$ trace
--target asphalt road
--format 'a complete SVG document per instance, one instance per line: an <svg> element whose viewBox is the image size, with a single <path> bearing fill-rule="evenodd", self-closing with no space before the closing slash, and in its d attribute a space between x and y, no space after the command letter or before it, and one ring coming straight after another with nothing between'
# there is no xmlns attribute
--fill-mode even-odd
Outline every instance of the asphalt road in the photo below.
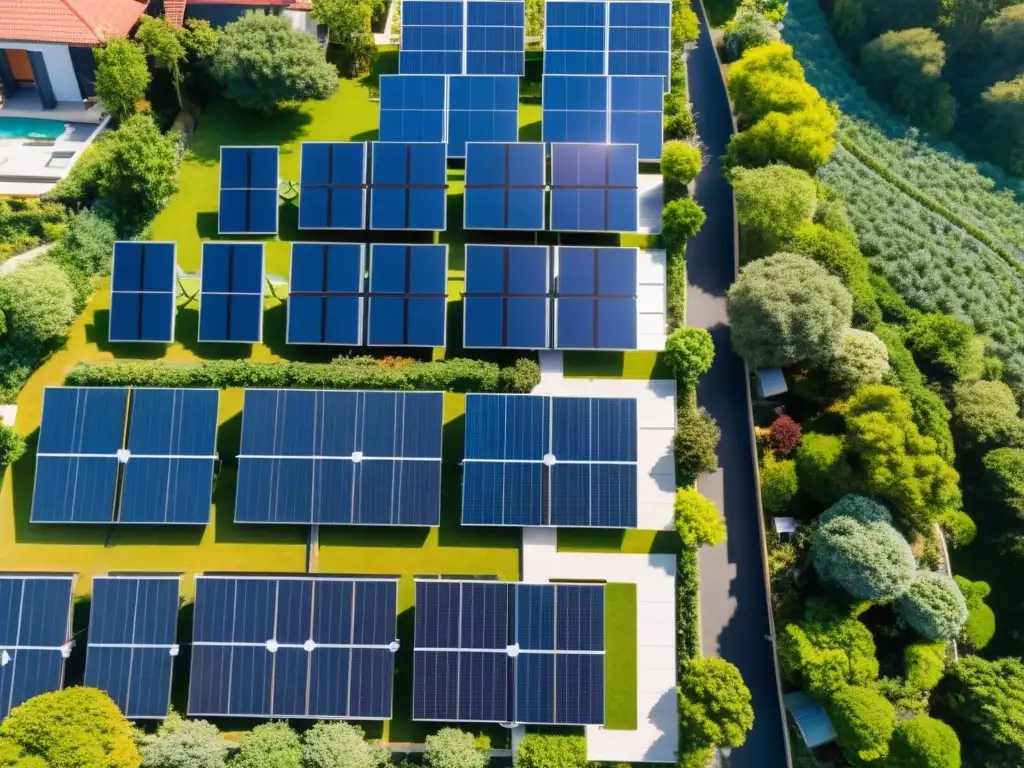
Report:
<svg viewBox="0 0 1024 768"><path fill-rule="evenodd" d="M718 453L721 470L698 482L698 489L722 510L727 522L728 540L724 546L703 549L699 557L701 634L703 654L724 658L738 667L752 694L756 721L743 746L722 757L722 765L732 768L783 768L786 764L783 736L784 721L777 694L769 630L769 610L763 580L763 560L758 527L752 452L745 401L744 364L732 350L724 294L734 279L734 228L731 190L723 175L721 163L732 129L728 103L708 27L698 0L690 0L702 22L698 47L689 54L687 62L689 92L705 154L705 166L694 184L694 196L708 215L701 232L687 244L687 325L709 329L716 347L715 362L698 386L697 401L717 420L722 433Z"/></svg>

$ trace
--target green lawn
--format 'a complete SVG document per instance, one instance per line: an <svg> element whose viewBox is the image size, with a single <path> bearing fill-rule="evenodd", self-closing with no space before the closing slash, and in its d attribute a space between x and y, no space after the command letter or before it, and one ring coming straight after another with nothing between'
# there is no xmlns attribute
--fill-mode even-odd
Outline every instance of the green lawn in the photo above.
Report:
<svg viewBox="0 0 1024 768"><path fill-rule="evenodd" d="M636 585L629 583L608 583L605 592L605 656L606 670L605 701L606 717L605 728L612 730L635 730L637 726L637 606Z"/></svg>

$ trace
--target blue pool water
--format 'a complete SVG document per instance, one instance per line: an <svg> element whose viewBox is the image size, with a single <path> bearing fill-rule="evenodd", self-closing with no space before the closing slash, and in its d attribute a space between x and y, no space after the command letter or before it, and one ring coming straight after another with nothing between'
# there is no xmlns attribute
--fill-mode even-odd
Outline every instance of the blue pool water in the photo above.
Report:
<svg viewBox="0 0 1024 768"><path fill-rule="evenodd" d="M57 139L65 132L65 124L61 121L42 119L7 117L0 115L0 139Z"/></svg>

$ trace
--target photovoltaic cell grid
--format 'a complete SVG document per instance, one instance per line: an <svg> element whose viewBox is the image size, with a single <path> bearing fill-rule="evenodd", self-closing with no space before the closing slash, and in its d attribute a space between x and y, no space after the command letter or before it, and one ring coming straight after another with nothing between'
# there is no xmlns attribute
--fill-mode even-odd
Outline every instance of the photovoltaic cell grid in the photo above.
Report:
<svg viewBox="0 0 1024 768"><path fill-rule="evenodd" d="M218 233L222 235L229 234L276 234L278 226L279 147L251 147L223 146L221 150L220 192Z"/></svg>
<svg viewBox="0 0 1024 768"><path fill-rule="evenodd" d="M264 245L260 243L233 243L203 242L200 289L199 330L198 337L200 342L221 342L258 343L262 341L264 262Z"/></svg>
<svg viewBox="0 0 1024 768"><path fill-rule="evenodd" d="M442 142L446 141L447 99L447 81L442 75L396 74L380 76L380 124L379 137L382 142Z"/></svg>
<svg viewBox="0 0 1024 768"><path fill-rule="evenodd" d="M7 716L12 708L41 693L60 690L64 680L65 659L70 652L72 605L74 576L30 576L18 574L0 574L0 721Z"/></svg>
<svg viewBox="0 0 1024 768"><path fill-rule="evenodd" d="M209 389L150 389L47 387L44 396L31 516L31 522L92 523L143 523L208 524L210 514L217 431L219 390Z"/></svg>
<svg viewBox="0 0 1024 768"><path fill-rule="evenodd" d="M446 229L446 152L444 143L407 143L373 142L372 156L370 229L426 230L439 231Z"/></svg>
<svg viewBox="0 0 1024 768"><path fill-rule="evenodd" d="M553 231L613 232L637 232L639 220L638 169L637 152L635 145L593 144L553 144L550 227Z"/></svg>
<svg viewBox="0 0 1024 768"><path fill-rule="evenodd" d="M179 649L176 643L180 580L178 576L168 577L101 576L93 578L85 675L85 685L105 690L129 719L165 718L169 710L173 659Z"/></svg>
<svg viewBox="0 0 1024 768"><path fill-rule="evenodd" d="M606 53L607 49L607 3L603 0L592 1L556 2L549 0L545 4L544 52L543 69L545 75L569 74L582 75L607 75Z"/></svg>
<svg viewBox="0 0 1024 768"><path fill-rule="evenodd" d="M555 247L557 274L555 305L555 347L559 349L585 349L628 350L637 348L637 248L623 248Z"/></svg>
<svg viewBox="0 0 1024 768"><path fill-rule="evenodd" d="M521 0L407 0L407 4L403 6L399 69L402 74L473 75L506 75L523 76L525 67L525 2Z"/></svg>
<svg viewBox="0 0 1024 768"><path fill-rule="evenodd" d="M233 716L267 718L341 718L382 720L391 718L397 607L397 581L294 576L270 577L197 575L188 715L199 716Z"/></svg>
<svg viewBox="0 0 1024 768"><path fill-rule="evenodd" d="M466 159L464 229L501 229L539 231L544 230L546 157L544 145L540 143L472 143L467 144Z"/></svg>
<svg viewBox="0 0 1024 768"><path fill-rule="evenodd" d="M671 60L671 3L663 0L629 0L625 2L609 2L609 15L607 75L659 75L662 79L662 90L668 92Z"/></svg>
<svg viewBox="0 0 1024 768"><path fill-rule="evenodd" d="M318 229L357 230L366 228L367 148L366 142L304 142L301 146L300 166L299 229Z"/></svg>
<svg viewBox="0 0 1024 768"><path fill-rule="evenodd" d="M169 343L173 341L176 297L175 242L133 242L119 241L114 244L111 289L111 302L108 339L112 342L146 342Z"/></svg>
<svg viewBox="0 0 1024 768"><path fill-rule="evenodd" d="M637 525L637 413L635 399L471 394L466 396L465 449L463 468L462 524L469 525L633 528Z"/></svg>
<svg viewBox="0 0 1024 768"><path fill-rule="evenodd" d="M372 244L370 249L369 298L367 341L368 346L393 346L442 347L446 345L448 246L443 244L427 245Z"/></svg>
<svg viewBox="0 0 1024 768"><path fill-rule="evenodd" d="M542 349L551 347L550 334L551 300L549 251L546 246L504 246L466 245L466 288L463 296L464 346L470 348Z"/></svg>
<svg viewBox="0 0 1024 768"><path fill-rule="evenodd" d="M362 343L364 303L365 246L361 244L313 243L292 243L291 265L287 306L287 344L320 344L358 346Z"/></svg>
<svg viewBox="0 0 1024 768"><path fill-rule="evenodd" d="M489 582L422 581L416 581L413 720L536 724L597 725L604 724L604 585L532 584Z"/></svg>
<svg viewBox="0 0 1024 768"><path fill-rule="evenodd" d="M237 522L322 524L439 526L443 397L441 393L291 390L245 390L235 518Z"/></svg>

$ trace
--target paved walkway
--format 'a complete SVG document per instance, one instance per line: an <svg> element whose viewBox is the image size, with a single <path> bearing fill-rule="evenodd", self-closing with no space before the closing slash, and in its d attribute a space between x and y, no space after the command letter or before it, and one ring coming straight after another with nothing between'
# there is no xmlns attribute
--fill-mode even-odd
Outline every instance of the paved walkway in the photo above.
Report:
<svg viewBox="0 0 1024 768"><path fill-rule="evenodd" d="M0 275L5 275L10 273L19 267L34 260L49 251L56 243L48 243L12 257L0 265Z"/></svg>
<svg viewBox="0 0 1024 768"><path fill-rule="evenodd" d="M729 106L707 24L699 0L691 0L701 21L699 45L687 57L689 90L707 163L695 182L695 198L704 208L708 217L700 233L687 244L687 324L708 329L714 338L716 353L714 364L698 385L697 401L715 417L723 433L718 449L721 471L697 483L700 491L714 501L726 516L728 544L700 551L700 599L703 654L723 658L738 666L753 696L755 723L744 745L722 761L725 766L768 768L786 766L783 735L784 721L776 687L772 647L769 639L769 611L763 576L764 565L759 529L744 366L731 347L724 295L735 277L733 204L731 190L724 178L720 161L732 132Z"/></svg>

